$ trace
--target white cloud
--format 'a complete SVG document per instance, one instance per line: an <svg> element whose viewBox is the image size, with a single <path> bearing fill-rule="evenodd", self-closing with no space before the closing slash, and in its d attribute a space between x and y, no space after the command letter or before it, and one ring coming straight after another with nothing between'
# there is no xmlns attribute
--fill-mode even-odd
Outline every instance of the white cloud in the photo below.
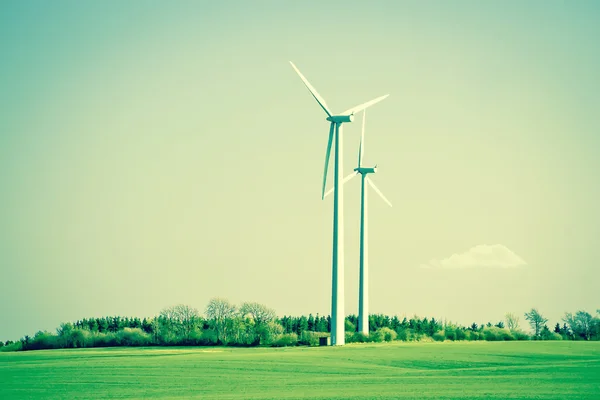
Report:
<svg viewBox="0 0 600 400"><path fill-rule="evenodd" d="M454 254L447 258L440 260L435 259L426 264L421 265L422 268L448 269L481 267L504 268L509 268L527 265L525 261L509 249L501 244L493 245L478 245L461 254Z"/></svg>

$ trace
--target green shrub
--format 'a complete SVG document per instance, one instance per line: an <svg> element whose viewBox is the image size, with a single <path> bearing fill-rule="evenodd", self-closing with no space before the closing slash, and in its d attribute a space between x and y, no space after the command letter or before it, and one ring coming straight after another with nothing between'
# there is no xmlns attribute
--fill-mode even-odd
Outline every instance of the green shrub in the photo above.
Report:
<svg viewBox="0 0 600 400"><path fill-rule="evenodd" d="M20 351L24 348L22 348L22 342L20 341L16 341L18 342L11 343L1 348L0 347L0 352L7 352L16 351Z"/></svg>
<svg viewBox="0 0 600 400"><path fill-rule="evenodd" d="M186 344L189 345L195 346L199 346L203 345L203 332L198 328L194 328L189 334L187 339L186 340ZM150 343L152 343L152 340L151 341Z"/></svg>
<svg viewBox="0 0 600 400"><path fill-rule="evenodd" d="M260 344L260 337L254 333L252 328L246 328L243 330L238 331L235 336L229 344L229 345L234 346L248 347L255 346Z"/></svg>
<svg viewBox="0 0 600 400"><path fill-rule="evenodd" d="M353 336L353 340L354 342L363 343L368 343L372 341L369 335L365 335L364 333L360 332L355 332Z"/></svg>
<svg viewBox="0 0 600 400"><path fill-rule="evenodd" d="M355 343L355 334L351 332L346 331L345 334L345 342L348 343ZM299 341L300 344L302 344L302 341Z"/></svg>
<svg viewBox="0 0 600 400"><path fill-rule="evenodd" d="M275 347L279 347L294 346L298 344L298 337L296 333L290 333L288 334L282 334L280 335L273 341L272 346Z"/></svg>
<svg viewBox="0 0 600 400"><path fill-rule="evenodd" d="M112 332L102 333L95 333L91 334L89 339L92 343L92 347L114 347L118 345L116 334Z"/></svg>
<svg viewBox="0 0 600 400"><path fill-rule="evenodd" d="M496 336L495 332L488 328L485 328L482 333L485 341L497 341L498 339Z"/></svg>
<svg viewBox="0 0 600 400"><path fill-rule="evenodd" d="M434 333L432 337L434 341L442 342L445 340L445 336L444 331L438 331Z"/></svg>
<svg viewBox="0 0 600 400"><path fill-rule="evenodd" d="M519 330L512 330L511 333L515 339L516 340L530 340L530 336L524 332Z"/></svg>
<svg viewBox="0 0 600 400"><path fill-rule="evenodd" d="M385 327L383 327L378 329L374 332L369 335L369 339L370 338L372 342L380 343L385 341L389 342L395 339L397 335L397 333L389 328Z"/></svg>
<svg viewBox="0 0 600 400"><path fill-rule="evenodd" d="M563 337L559 334L555 332L550 332L550 333L545 335L544 338L544 340L563 340Z"/></svg>
<svg viewBox="0 0 600 400"><path fill-rule="evenodd" d="M390 342L396 340L397 336L397 333L393 330L387 327L384 327L377 329L376 334L379 334L383 336L383 341Z"/></svg>
<svg viewBox="0 0 600 400"><path fill-rule="evenodd" d="M458 328L455 330L456 340L466 340L466 334L465 330L461 329L462 328Z"/></svg>
<svg viewBox="0 0 600 400"><path fill-rule="evenodd" d="M52 349L59 348L58 337L50 332L44 331L38 331L35 335L33 339L31 339L24 350Z"/></svg>
<svg viewBox="0 0 600 400"><path fill-rule="evenodd" d="M151 344L151 338L149 334L145 333L142 329L138 328L125 328L117 333L117 344L121 346L146 346Z"/></svg>
<svg viewBox="0 0 600 400"><path fill-rule="evenodd" d="M443 333L444 331L445 338L452 341L456 340L456 329L450 326L446 326L448 327L445 327Z"/></svg>
<svg viewBox="0 0 600 400"><path fill-rule="evenodd" d="M374 331L376 332L371 332L369 336L370 342L379 343L383 342L384 340L384 336L382 332Z"/></svg>
<svg viewBox="0 0 600 400"><path fill-rule="evenodd" d="M268 323L262 325L257 329L260 340L260 344L267 345L271 345L276 339L278 337L283 334L284 330L281 324L277 322L273 321L269 321Z"/></svg>
<svg viewBox="0 0 600 400"><path fill-rule="evenodd" d="M319 346L319 339L322 335L321 333L309 331L303 331L298 339L298 344L312 346ZM352 337L352 333L346 332L346 342L352 343L347 338Z"/></svg>
<svg viewBox="0 0 600 400"><path fill-rule="evenodd" d="M89 332L89 331L78 328L74 328L70 333L70 342L73 348L81 348L86 347L86 337L88 336Z"/></svg>
<svg viewBox="0 0 600 400"><path fill-rule="evenodd" d="M495 326L490 327L483 328L483 333L485 341L507 341L515 339L511 332L505 328L499 328Z"/></svg>
<svg viewBox="0 0 600 400"><path fill-rule="evenodd" d="M497 328L498 330L496 334L496 335L499 340L510 341L514 340L514 336L512 335L508 329L504 328Z"/></svg>
<svg viewBox="0 0 600 400"><path fill-rule="evenodd" d="M202 332L200 339L199 337L198 343L199 345L206 346L216 346L218 342L217 332L213 329L207 329L203 331Z"/></svg>
<svg viewBox="0 0 600 400"><path fill-rule="evenodd" d="M409 336L408 330L404 328L400 327L396 330L397 334L397 340L407 341Z"/></svg>
<svg viewBox="0 0 600 400"><path fill-rule="evenodd" d="M345 319L345 332L355 332L356 330L356 326L350 321L351 320Z"/></svg>
<svg viewBox="0 0 600 400"><path fill-rule="evenodd" d="M425 342L429 341L433 341L433 339L427 335L423 333L420 333L410 332L407 339L408 341Z"/></svg>
<svg viewBox="0 0 600 400"><path fill-rule="evenodd" d="M170 330L166 329L161 329L158 336L158 340L160 345L167 346L176 346L178 343L178 338L174 332Z"/></svg>
<svg viewBox="0 0 600 400"><path fill-rule="evenodd" d="M434 340L429 336L425 334L419 334L417 338L415 340L419 342L426 343L434 342Z"/></svg>

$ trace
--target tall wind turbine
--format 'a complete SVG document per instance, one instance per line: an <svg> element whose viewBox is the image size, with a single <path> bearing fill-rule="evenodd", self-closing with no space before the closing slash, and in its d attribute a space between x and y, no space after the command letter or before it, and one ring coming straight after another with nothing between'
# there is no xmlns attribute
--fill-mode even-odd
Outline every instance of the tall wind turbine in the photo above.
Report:
<svg viewBox="0 0 600 400"><path fill-rule="evenodd" d="M369 333L368 306L368 254L367 231L367 192L365 183L369 184L391 208L392 205L367 175L371 173L376 173L377 169L377 165L371 168L363 167L363 159L365 148L365 144L364 135L365 131L366 109L363 113L362 130L358 158L358 167L354 169L354 172L347 176L342 183L343 184L359 174L361 175L362 182L361 187L361 209L360 232L360 258L359 309L358 330L367 336ZM334 190L332 189L325 194L326 197Z"/></svg>
<svg viewBox="0 0 600 400"><path fill-rule="evenodd" d="M340 182L343 176L342 167L342 124L353 121L355 113L359 112L385 99L388 95L381 96L358 106L353 107L339 114L333 114L328 107L324 100L290 60L292 66L312 95L327 115L326 120L330 122L329 138L327 146L322 189L322 199L324 199L328 166L332 144L335 136L334 177L333 239L332 274L332 301L331 324L331 345L345 345L344 312L344 263L343 208L343 188Z"/></svg>

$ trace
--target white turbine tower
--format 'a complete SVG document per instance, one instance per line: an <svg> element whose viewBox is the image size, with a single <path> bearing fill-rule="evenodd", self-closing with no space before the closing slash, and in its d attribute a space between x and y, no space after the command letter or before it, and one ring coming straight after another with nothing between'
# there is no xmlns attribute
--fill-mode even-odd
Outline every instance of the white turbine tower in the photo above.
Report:
<svg viewBox="0 0 600 400"><path fill-rule="evenodd" d="M363 114L362 128L358 159L358 167L354 169L354 172L347 176L342 183L343 184L359 174L362 176L361 193L361 209L360 232L360 252L359 309L358 330L367 336L369 333L368 306L368 254L367 231L367 191L365 186L365 182L369 184L391 208L392 205L367 175L371 173L376 173L378 167L367 168L362 165L363 160L365 143L364 136L365 131L366 109ZM325 194L326 197L334 190L332 189Z"/></svg>
<svg viewBox="0 0 600 400"><path fill-rule="evenodd" d="M329 139L327 147L322 189L322 199L324 199L328 166L332 144L335 135L334 174L334 190L333 231L332 282L331 340L332 345L345 345L344 312L344 264L343 209L343 188L340 184L343 175L342 168L342 123L354 121L354 113L359 112L389 96L385 95L335 115L328 108L324 100L290 60L292 66L312 95L327 115L326 121L330 121Z"/></svg>

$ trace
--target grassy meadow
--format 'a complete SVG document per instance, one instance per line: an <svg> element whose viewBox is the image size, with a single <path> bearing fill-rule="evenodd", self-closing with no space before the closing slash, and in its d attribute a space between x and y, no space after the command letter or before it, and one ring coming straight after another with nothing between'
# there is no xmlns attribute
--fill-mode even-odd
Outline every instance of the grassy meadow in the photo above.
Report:
<svg viewBox="0 0 600 400"><path fill-rule="evenodd" d="M0 353L0 399L82 399L105 398L140 399L178 399L191 398L214 399L422 399L600 399L600 342L556 342L529 341L525 342L458 342L357 344L338 347L237 348L226 347L194 348L110 348L51 350L7 353Z"/></svg>

